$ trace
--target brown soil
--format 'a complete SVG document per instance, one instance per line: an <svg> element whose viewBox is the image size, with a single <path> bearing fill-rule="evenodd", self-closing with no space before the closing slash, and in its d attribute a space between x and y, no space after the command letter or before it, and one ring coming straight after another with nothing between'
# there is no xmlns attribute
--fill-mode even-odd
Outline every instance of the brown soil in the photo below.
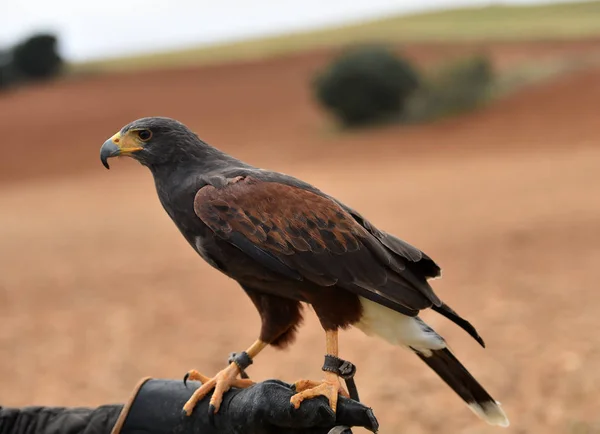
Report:
<svg viewBox="0 0 600 434"><path fill-rule="evenodd" d="M444 278L434 283L440 296L477 326L489 346L485 351L458 328L431 312L424 313L427 321L446 337L456 354L504 406L516 432L565 433L579 423L598 424L600 297L593 272L600 260L600 125L597 108L600 97L600 70L589 70L533 87L477 113L422 126L385 128L352 134L334 132L312 101L306 83L311 73L327 59L329 53L316 53L251 63L162 72L91 77L19 89L0 98L0 405L91 405L123 401L141 376L178 378L191 367L216 373L230 351L244 349L256 336L260 322L252 304L235 284L206 265L187 245L159 205L149 173L131 161L116 161L109 173L98 162L98 146L124 124L145 114L176 117L194 128L207 141L250 162L301 177L360 210L375 223L425 250L444 267ZM490 432L433 373L413 355L352 330L341 335L341 355L358 364L361 397L379 416L382 433ZM310 310L297 343L289 352L266 351L250 369L255 379L320 377L324 336ZM580 56L595 50L594 41L573 43L485 44L499 65L555 56ZM424 64L445 58L453 47L407 46L408 52ZM481 47L456 46L453 53L471 52Z"/></svg>

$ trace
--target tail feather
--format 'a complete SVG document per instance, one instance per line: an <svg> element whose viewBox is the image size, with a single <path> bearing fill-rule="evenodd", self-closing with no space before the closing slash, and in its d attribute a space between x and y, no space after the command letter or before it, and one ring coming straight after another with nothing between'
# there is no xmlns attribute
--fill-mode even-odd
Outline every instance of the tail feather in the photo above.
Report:
<svg viewBox="0 0 600 434"><path fill-rule="evenodd" d="M468 321L464 319L443 302L441 306L436 306L434 305L430 308L453 322L464 330L478 342L481 346L485 348L485 344L483 340L478 333L474 326Z"/></svg>
<svg viewBox="0 0 600 434"><path fill-rule="evenodd" d="M363 310L361 320L353 325L369 336L378 336L392 344L412 350L429 366L466 402L474 413L491 425L508 426L509 422L499 403L495 401L456 358L447 347L445 340L417 316L407 316L370 300L361 297L361 303ZM460 325L479 341L482 340L473 327L446 305L441 305L440 309L443 315L451 319Z"/></svg>
<svg viewBox="0 0 600 434"><path fill-rule="evenodd" d="M491 425L496 425L504 427L509 426L509 421L501 407L477 381L451 352L448 348L438 349L428 351L426 355L411 347L418 357L437 373L441 379L453 389L467 404L474 413Z"/></svg>

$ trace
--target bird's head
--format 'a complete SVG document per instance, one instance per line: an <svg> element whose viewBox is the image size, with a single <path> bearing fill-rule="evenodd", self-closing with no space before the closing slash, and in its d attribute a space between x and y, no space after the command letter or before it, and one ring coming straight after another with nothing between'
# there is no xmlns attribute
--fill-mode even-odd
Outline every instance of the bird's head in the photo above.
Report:
<svg viewBox="0 0 600 434"><path fill-rule="evenodd" d="M173 162L177 162L194 155L203 144L193 132L180 122L173 119L162 117L149 117L136 120L125 126L105 142L100 149L100 159L105 167L109 169L108 158L122 156L128 156L138 160L142 165L150 166Z"/></svg>

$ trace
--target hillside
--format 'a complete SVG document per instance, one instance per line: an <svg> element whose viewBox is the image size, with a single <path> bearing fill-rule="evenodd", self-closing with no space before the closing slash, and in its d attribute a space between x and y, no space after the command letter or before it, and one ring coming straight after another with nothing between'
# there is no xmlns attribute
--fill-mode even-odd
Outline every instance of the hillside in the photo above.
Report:
<svg viewBox="0 0 600 434"><path fill-rule="evenodd" d="M388 17L383 19L308 32L290 34L211 46L197 47L168 52L91 62L73 65L74 70L116 70L176 66L210 63L218 63L236 60L261 58L307 50L376 41L394 43L421 41L461 41L484 40L509 41L522 40L569 39L595 36L600 35L600 1L528 6L495 6L453 9L417 14Z"/></svg>

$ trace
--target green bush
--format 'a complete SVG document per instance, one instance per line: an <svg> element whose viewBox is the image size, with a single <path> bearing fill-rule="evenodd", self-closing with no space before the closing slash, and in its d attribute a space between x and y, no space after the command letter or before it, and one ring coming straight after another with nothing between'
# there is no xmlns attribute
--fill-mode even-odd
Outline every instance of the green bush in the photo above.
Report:
<svg viewBox="0 0 600 434"><path fill-rule="evenodd" d="M317 75L314 84L315 92L317 100L346 126L362 126L396 118L403 112L407 98L419 87L419 79L417 71L405 60L397 56L389 49L379 46L371 46L352 49L343 53L337 58L323 71Z"/></svg>
<svg viewBox="0 0 600 434"><path fill-rule="evenodd" d="M458 60L442 68L432 76L427 79L419 91L411 100L405 115L407 121L425 121L472 110L478 107L488 100L495 78L491 63L486 56L474 56Z"/></svg>
<svg viewBox="0 0 600 434"><path fill-rule="evenodd" d="M63 61L57 51L57 39L54 35L48 34L36 34L19 44L13 49L12 56L12 61L15 69L24 77L32 79L41 79L51 77L55 75L60 71Z"/></svg>
<svg viewBox="0 0 600 434"><path fill-rule="evenodd" d="M0 90L7 88L13 84L16 80L16 74L13 67L12 62L12 56L10 52L0 50Z"/></svg>

